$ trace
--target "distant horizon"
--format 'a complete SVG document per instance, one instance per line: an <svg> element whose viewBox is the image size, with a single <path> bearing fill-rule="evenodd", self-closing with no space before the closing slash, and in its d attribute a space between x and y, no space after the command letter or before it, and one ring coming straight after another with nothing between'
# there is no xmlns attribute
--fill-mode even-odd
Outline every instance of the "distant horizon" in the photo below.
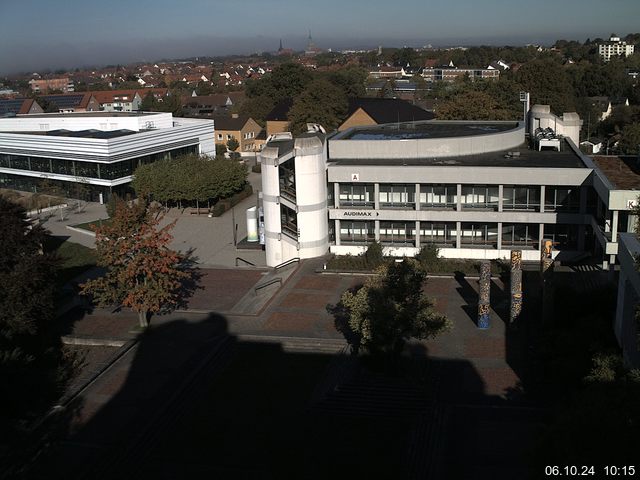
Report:
<svg viewBox="0 0 640 480"><path fill-rule="evenodd" d="M108 7L92 0L66 0L61 4L44 0L30 0L26 2L5 2L0 7L0 76L43 70L73 69L88 66L150 62L169 58L214 57L276 51L281 38L286 49L301 50L306 46L309 29L316 45L325 50L352 50L407 46L417 48L429 44L439 48L458 46L522 46L526 44L548 45L561 39L583 42L588 38L607 38L613 31L621 36L638 31L637 20L640 16L640 0L611 0L605 3L598 0L538 0L534 6L525 0L484 0L480 2L469 0L398 0L392 4L381 0L352 0L347 4L339 0L325 0L321 7L309 4L294 4L288 0L215 0L186 0L177 4L169 0L129 3L122 0L112 0Z"/></svg>
<svg viewBox="0 0 640 480"><path fill-rule="evenodd" d="M400 49L405 47L417 49L430 46L435 49L457 48L455 47L468 48L487 46L494 47L524 47L528 45L537 45L549 47L559 40L575 41L583 43L588 39L602 38L607 40L612 32L605 35L586 36L582 38L567 38L513 37L509 38L487 37L475 39L467 38L438 40L434 39L386 39L377 41L372 39L366 40L332 40L333 47L323 45L322 41L313 37L314 44L324 51L338 52L348 50L374 50L379 47ZM26 75L30 73L51 72L58 70L72 71L77 68L81 70L90 69L98 69L113 65L125 65L143 63L151 63L177 61L199 58L217 58L258 55L277 52L281 38L256 37L255 40L261 44L274 43L274 48L261 51L247 47L242 51L233 51L223 52L213 48L211 52L190 53L186 51L182 54L177 51L194 47L185 45L174 45L167 50L175 51L177 55L150 58L113 55L110 60L98 63L86 64L60 61L36 66L35 61L32 68L10 71L0 71L0 76ZM307 44L307 37L286 37L282 36L283 48L299 52L303 51ZM85 51L90 56L91 46L87 46ZM246 42L251 39L238 39L238 43ZM627 32L619 36L623 37L629 34L639 32ZM225 45L234 39L224 39ZM221 39L211 38L215 41Z"/></svg>

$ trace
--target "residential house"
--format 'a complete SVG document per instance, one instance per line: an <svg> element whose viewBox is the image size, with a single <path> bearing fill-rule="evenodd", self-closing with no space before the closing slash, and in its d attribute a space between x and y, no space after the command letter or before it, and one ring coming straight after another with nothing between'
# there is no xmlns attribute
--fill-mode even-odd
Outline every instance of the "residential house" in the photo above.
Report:
<svg viewBox="0 0 640 480"><path fill-rule="evenodd" d="M119 112L117 111L128 112L140 110L140 105L142 101L142 96L135 90L115 90L113 91L100 91L92 92L100 106L100 110L108 112Z"/></svg>
<svg viewBox="0 0 640 480"><path fill-rule="evenodd" d="M238 152L242 153L260 151L255 141L262 129L258 123L248 116L240 116L236 114L229 116L213 116L215 129L215 144L227 146L227 142L233 138L237 140L239 144Z"/></svg>
<svg viewBox="0 0 640 480"><path fill-rule="evenodd" d="M616 34L612 34L609 40L601 44L598 44L598 54L607 62L610 60L612 56L623 56L627 57L633 54L635 46L632 44L628 44L620 39Z"/></svg>
<svg viewBox="0 0 640 480"><path fill-rule="evenodd" d="M349 106L346 120L338 127L338 131L343 131L352 127L361 126L370 126L383 124L402 123L406 123L429 120L436 118L434 114L401 99L373 98L353 98L349 100Z"/></svg>
<svg viewBox="0 0 640 480"><path fill-rule="evenodd" d="M36 93L45 93L49 91L55 90L59 90L64 93L69 92L73 92L74 88L73 84L68 77L60 77L62 78L39 79L33 79L28 82L32 91Z"/></svg>
<svg viewBox="0 0 640 480"><path fill-rule="evenodd" d="M81 112L100 111L100 105L91 92L79 92L77 93L73 93L49 95L43 95L39 97L58 107L58 113L70 113Z"/></svg>
<svg viewBox="0 0 640 480"><path fill-rule="evenodd" d="M267 137L277 133L288 131L289 122L288 117L288 113L293 104L291 97L278 102L265 118L266 122L266 133Z"/></svg>
<svg viewBox="0 0 640 480"><path fill-rule="evenodd" d="M229 112L234 106L238 107L244 99L244 92L231 92L224 94L218 94L203 96L192 95L183 99L183 112L185 116L212 116L218 114Z"/></svg>
<svg viewBox="0 0 640 480"><path fill-rule="evenodd" d="M44 113L43 109L40 106L34 99L28 98L18 98L14 99L4 99L0 100L0 117L12 116L26 114L31 114Z"/></svg>

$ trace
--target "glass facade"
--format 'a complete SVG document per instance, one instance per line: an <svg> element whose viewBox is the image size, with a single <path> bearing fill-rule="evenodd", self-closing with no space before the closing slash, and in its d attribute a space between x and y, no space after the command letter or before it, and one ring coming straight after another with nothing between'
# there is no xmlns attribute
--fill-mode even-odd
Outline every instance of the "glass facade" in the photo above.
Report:
<svg viewBox="0 0 640 480"><path fill-rule="evenodd" d="M493 223L469 223L463 222L461 225L461 243L463 247L476 246L489 246L496 247L497 245L498 233L497 224Z"/></svg>
<svg viewBox="0 0 640 480"><path fill-rule="evenodd" d="M577 225L549 224L544 224L544 238L552 240L554 247L560 250L573 250L577 249L578 227Z"/></svg>
<svg viewBox="0 0 640 480"><path fill-rule="evenodd" d="M375 206L374 195L374 184L340 184L340 197L339 202L341 207L347 206L373 208Z"/></svg>
<svg viewBox="0 0 640 480"><path fill-rule="evenodd" d="M513 247L511 246L538 248L539 244L539 224L503 224L502 229L502 246L505 247Z"/></svg>
<svg viewBox="0 0 640 480"><path fill-rule="evenodd" d="M540 211L540 187L536 186L531 187L525 186L515 186L505 185L503 188L503 210Z"/></svg>
<svg viewBox="0 0 640 480"><path fill-rule="evenodd" d="M462 185L462 192L461 203L463 209L474 209L497 210L499 201L498 186L474 185Z"/></svg>
<svg viewBox="0 0 640 480"><path fill-rule="evenodd" d="M379 202L381 208L415 208L415 185L397 184L379 184Z"/></svg>
<svg viewBox="0 0 640 480"><path fill-rule="evenodd" d="M432 244L445 247L456 247L456 239L457 231L455 222L434 223L432 222L420 222L420 240L421 244Z"/></svg>
<svg viewBox="0 0 640 480"><path fill-rule="evenodd" d="M457 185L453 184L434 184L432 185L421 185L419 198L421 208L426 209L455 209L457 202Z"/></svg>
<svg viewBox="0 0 640 480"><path fill-rule="evenodd" d="M407 246L415 246L416 228L415 222L401 222L395 221L391 222L385 221L380 221L380 243L384 245Z"/></svg>
<svg viewBox="0 0 640 480"><path fill-rule="evenodd" d="M198 152L198 146L195 145L158 153L112 163L102 163L44 157L23 156L4 154L0 154L0 167L46 173L66 175L91 179L98 179L113 180L131 176L137 165L151 163L161 159L175 158L184 155Z"/></svg>
<svg viewBox="0 0 640 480"><path fill-rule="evenodd" d="M346 221L342 220L340 223L340 240L342 244L363 244L361 245L372 243L375 239L375 222L357 221Z"/></svg>
<svg viewBox="0 0 640 480"><path fill-rule="evenodd" d="M568 212L579 212L579 187L546 187L545 192L545 211Z"/></svg>

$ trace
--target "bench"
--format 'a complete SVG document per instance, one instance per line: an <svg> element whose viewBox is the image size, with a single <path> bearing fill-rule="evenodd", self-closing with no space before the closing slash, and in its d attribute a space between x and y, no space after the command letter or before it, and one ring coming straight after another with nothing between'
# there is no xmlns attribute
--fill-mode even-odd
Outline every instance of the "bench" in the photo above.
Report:
<svg viewBox="0 0 640 480"><path fill-rule="evenodd" d="M203 214L207 214L209 213L209 209L207 208L190 208L189 211L190 214L196 214L198 215L202 213Z"/></svg>

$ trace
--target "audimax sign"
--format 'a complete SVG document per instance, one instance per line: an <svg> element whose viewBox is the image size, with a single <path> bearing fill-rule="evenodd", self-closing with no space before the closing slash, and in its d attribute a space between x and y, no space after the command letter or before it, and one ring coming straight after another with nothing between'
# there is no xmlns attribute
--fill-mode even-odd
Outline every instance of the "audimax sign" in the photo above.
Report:
<svg viewBox="0 0 640 480"><path fill-rule="evenodd" d="M353 211L346 211L342 212L342 216L347 217L369 218L373 218L379 216L379 212L367 211L359 211L355 210Z"/></svg>

